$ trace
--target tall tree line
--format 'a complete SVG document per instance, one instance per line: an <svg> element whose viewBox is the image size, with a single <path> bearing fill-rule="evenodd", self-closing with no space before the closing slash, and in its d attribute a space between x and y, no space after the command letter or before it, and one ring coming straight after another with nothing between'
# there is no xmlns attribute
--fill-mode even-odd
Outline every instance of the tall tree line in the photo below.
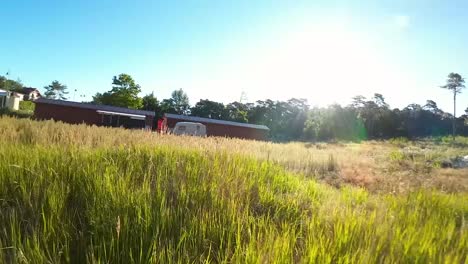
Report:
<svg viewBox="0 0 468 264"><path fill-rule="evenodd" d="M128 74L122 74L113 78L113 89L103 94L96 94L92 102L155 111L158 118L162 117L164 113L170 113L247 123L260 124L269 126L271 139L281 141L298 140L317 141L338 139L343 140L383 139L395 137L406 137L410 138L447 135L451 134L468 136L468 107L465 114L457 118L454 114L447 113L441 110L433 100L428 100L425 105L411 104L402 109L391 109L382 94L376 93L371 99L363 96L354 96L350 105L342 106L337 104L326 107L310 107L306 99L293 98L285 101L275 101L269 99L246 103L236 101L228 104L202 99L191 107L186 93L181 89L173 91L170 98L159 101L153 92L139 99L140 87ZM451 73L448 77L446 85L440 86L453 92L455 104L456 97L464 86L464 80L459 74Z"/></svg>
<svg viewBox="0 0 468 264"><path fill-rule="evenodd" d="M158 118L162 117L164 113L170 113L195 116L239 122L265 125L269 127L271 139L280 141L299 140L315 141L332 140L349 140L382 139L396 137L406 137L410 138L431 136L458 135L468 136L468 105L463 115L456 117L455 108L457 96L461 93L464 87L464 79L458 74L450 72L445 84L440 87L446 89L452 93L454 102L454 114L442 111L434 100L429 100L423 105L411 104L402 109L391 109L382 94L375 94L371 99L363 96L354 96L350 105L342 106L337 104L326 107L310 107L306 99L293 98L285 101L276 101L268 99L245 103L236 101L228 104L203 99L191 106L188 95L181 89L173 91L170 98L159 101L153 92L140 98L141 88L129 74L121 74L112 78L112 89L104 93L97 93L93 98L92 103L118 106L144 110L155 111ZM66 86L54 80L49 86L44 87L46 97L66 100ZM19 90L22 86L21 82L10 80L0 75L0 89Z"/></svg>
<svg viewBox="0 0 468 264"><path fill-rule="evenodd" d="M427 100L425 105L411 104L402 109L391 109L381 94L375 94L372 98L368 99L362 96L356 96L350 105L342 106L337 104L326 107L310 107L305 99L290 99L286 101L261 100L254 103L245 103L235 102L225 105L221 103L208 100L201 100L190 109L190 114L195 116L266 125L270 128L270 135L272 139L281 141L298 140L318 141L339 139L346 140L383 139L397 137L406 137L410 138L448 135L452 133L452 120L455 120L458 129L455 134L468 136L468 108L466 114L454 119L452 114L442 111L433 100Z"/></svg>

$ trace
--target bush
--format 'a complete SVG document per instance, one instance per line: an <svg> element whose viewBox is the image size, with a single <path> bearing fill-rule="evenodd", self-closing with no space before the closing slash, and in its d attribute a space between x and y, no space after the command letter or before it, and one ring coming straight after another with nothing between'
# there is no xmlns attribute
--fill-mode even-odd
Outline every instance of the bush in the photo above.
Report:
<svg viewBox="0 0 468 264"><path fill-rule="evenodd" d="M391 161L398 162L405 160L405 154L403 152L396 150L391 152L390 151L389 157Z"/></svg>
<svg viewBox="0 0 468 264"><path fill-rule="evenodd" d="M437 142L442 143L447 145L463 147L467 147L468 145L468 141L467 137L460 136L456 136L454 139L452 136L444 136L437 139Z"/></svg>
<svg viewBox="0 0 468 264"><path fill-rule="evenodd" d="M7 116L19 118L30 118L33 116L33 112L29 111L19 110L20 111L15 111L5 108L1 109L0 110L0 116Z"/></svg>
<svg viewBox="0 0 468 264"><path fill-rule="evenodd" d="M19 106L19 110L22 111L34 112L35 106L35 104L31 101L20 101Z"/></svg>
<svg viewBox="0 0 468 264"><path fill-rule="evenodd" d="M408 138L404 137L395 137L397 138L393 138L389 140L390 143L396 145L400 146L404 146L408 144L409 140Z"/></svg>

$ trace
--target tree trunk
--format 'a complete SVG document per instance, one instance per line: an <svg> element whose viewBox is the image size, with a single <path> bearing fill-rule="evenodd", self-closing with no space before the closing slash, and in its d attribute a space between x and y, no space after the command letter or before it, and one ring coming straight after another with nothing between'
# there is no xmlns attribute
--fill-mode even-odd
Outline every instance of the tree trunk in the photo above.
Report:
<svg viewBox="0 0 468 264"><path fill-rule="evenodd" d="M456 91L454 91L454 111L452 123L453 139L455 139L456 133Z"/></svg>

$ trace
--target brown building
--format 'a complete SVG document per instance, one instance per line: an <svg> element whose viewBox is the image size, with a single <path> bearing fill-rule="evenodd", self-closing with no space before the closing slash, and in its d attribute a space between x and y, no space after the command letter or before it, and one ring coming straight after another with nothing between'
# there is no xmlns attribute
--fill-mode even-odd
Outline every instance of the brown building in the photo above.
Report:
<svg viewBox="0 0 468 264"><path fill-rule="evenodd" d="M139 128L154 129L154 112L117 107L105 105L98 105L87 103L81 103L68 101L39 98L33 102L36 104L34 113L35 119L51 119L68 123L77 124L83 123L91 125L106 126L132 128Z"/></svg>
<svg viewBox="0 0 468 264"><path fill-rule="evenodd" d="M206 126L207 134L209 136L213 136L228 137L248 139L261 140L267 140L269 132L269 128L263 125L258 125L243 123L228 121L197 117L171 114L165 114L162 121L162 130L170 130L174 128L176 123L181 122L193 122L200 123Z"/></svg>

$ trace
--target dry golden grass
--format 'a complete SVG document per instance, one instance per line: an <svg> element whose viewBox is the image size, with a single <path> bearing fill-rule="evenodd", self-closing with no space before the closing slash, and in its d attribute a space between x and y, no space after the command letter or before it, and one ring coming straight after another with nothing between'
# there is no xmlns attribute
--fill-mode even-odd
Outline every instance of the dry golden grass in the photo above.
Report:
<svg viewBox="0 0 468 264"><path fill-rule="evenodd" d="M163 136L147 132L71 125L0 117L0 263L466 263L468 200L468 193L444 193L466 190L466 170L438 169L438 161L467 151L459 146L430 142L399 144L383 142L325 144L295 143L283 144L214 138ZM426 191L420 187L440 189Z"/></svg>
<svg viewBox="0 0 468 264"><path fill-rule="evenodd" d="M283 143L264 142L244 140L239 139L186 137L159 134L146 131L130 130L115 128L94 127L83 125L69 125L58 122L48 121L17 120L3 116L0 120L0 134L8 141L40 145L55 144L65 144L78 147L120 146L126 148L139 145L152 146L165 146L190 149L199 149L209 152L217 152L236 153L262 160L267 160L278 164L293 172L303 174L308 177L312 177L336 187L348 184L363 187L373 192L384 192L399 193L421 188L433 188L449 192L468 191L468 174L467 169L441 169L436 165L442 160L457 156L468 155L468 148L452 146L448 143L436 143L429 141L397 143L393 143L386 141L371 141L360 143L303 143L299 142Z"/></svg>

